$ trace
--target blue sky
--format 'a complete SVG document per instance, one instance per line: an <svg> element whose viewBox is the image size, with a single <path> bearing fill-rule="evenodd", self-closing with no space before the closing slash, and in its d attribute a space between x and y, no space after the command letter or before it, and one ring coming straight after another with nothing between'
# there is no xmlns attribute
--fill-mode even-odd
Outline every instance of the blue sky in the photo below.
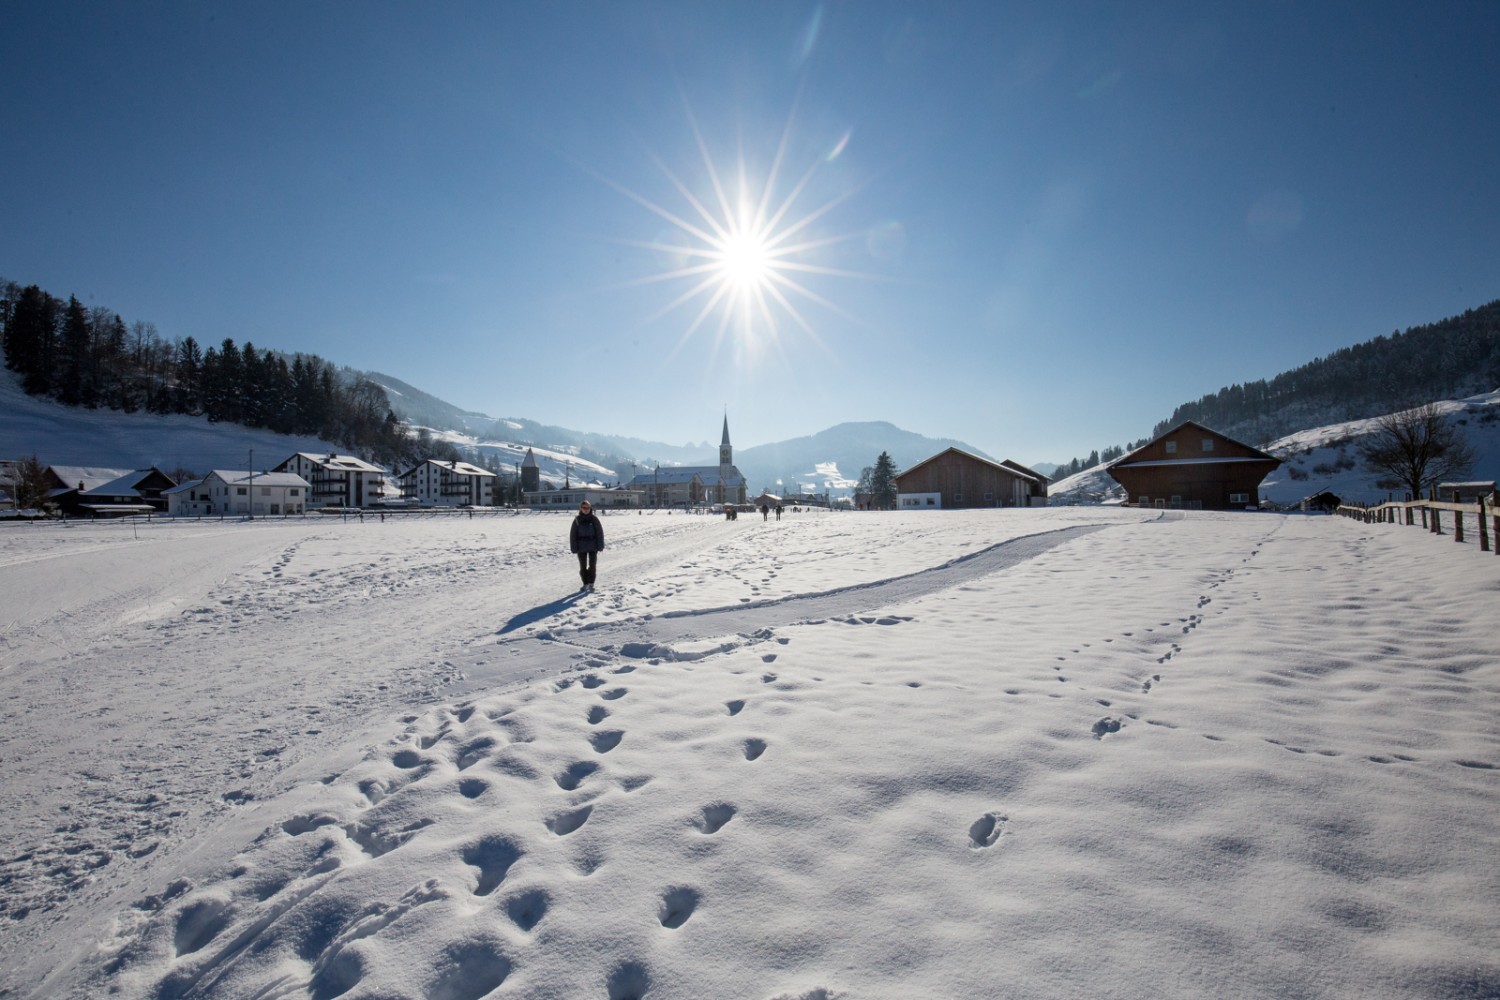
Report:
<svg viewBox="0 0 1500 1000"><path fill-rule="evenodd" d="M882 420L1024 462L1056 461L1145 435L1178 404L1231 383L1262 378L1375 335L1443 318L1500 297L1500 3L852 3L21 3L2 8L0 276L154 323L162 336L316 353L340 364L386 372L468 409L668 442L715 441L726 407L737 447L809 434L845 420Z"/></svg>

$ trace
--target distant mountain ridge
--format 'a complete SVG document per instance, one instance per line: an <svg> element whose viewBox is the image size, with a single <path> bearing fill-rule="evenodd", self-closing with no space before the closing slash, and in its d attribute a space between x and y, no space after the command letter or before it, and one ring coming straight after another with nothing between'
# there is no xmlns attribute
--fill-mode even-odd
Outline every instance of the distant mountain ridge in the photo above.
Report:
<svg viewBox="0 0 1500 1000"><path fill-rule="evenodd" d="M614 468L619 480L627 480L633 471L644 471L655 465L718 465L717 440L679 446L622 436L572 430L520 418L500 418L461 409L392 376L372 371L362 374L386 389L393 410L402 421L436 432L454 431L474 440L471 446L483 451L504 442L517 442L560 451L569 451L594 464ZM733 459L755 493L763 489L791 492L800 487L818 492L848 493L863 468L873 465L880 452L888 452L899 468L906 468L952 446L991 459L984 451L956 439L927 437L882 421L844 423L807 436L751 447L734 447ZM729 416L731 443L754 418Z"/></svg>

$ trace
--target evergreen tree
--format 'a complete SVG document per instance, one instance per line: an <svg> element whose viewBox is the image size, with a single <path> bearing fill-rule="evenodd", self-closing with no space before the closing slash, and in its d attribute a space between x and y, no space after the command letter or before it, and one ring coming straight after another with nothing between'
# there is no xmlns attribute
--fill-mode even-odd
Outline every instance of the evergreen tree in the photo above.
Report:
<svg viewBox="0 0 1500 1000"><path fill-rule="evenodd" d="M64 314L56 380L56 398L66 405L77 406L85 403L85 373L90 353L90 332L86 312L75 296L71 296Z"/></svg>
<svg viewBox="0 0 1500 1000"><path fill-rule="evenodd" d="M53 363L56 353L57 324L60 307L59 301L33 284L23 289L11 311L6 327L5 344L7 366L21 375L23 390L32 395L50 395L53 385Z"/></svg>
<svg viewBox="0 0 1500 1000"><path fill-rule="evenodd" d="M174 389L173 410L179 413L196 415L201 412L202 371L204 362L203 355L195 339L189 335L178 344L176 362L176 380Z"/></svg>
<svg viewBox="0 0 1500 1000"><path fill-rule="evenodd" d="M872 509L881 510L894 510L897 505L897 491L895 479L900 472L887 452L881 451L871 472L870 483Z"/></svg>

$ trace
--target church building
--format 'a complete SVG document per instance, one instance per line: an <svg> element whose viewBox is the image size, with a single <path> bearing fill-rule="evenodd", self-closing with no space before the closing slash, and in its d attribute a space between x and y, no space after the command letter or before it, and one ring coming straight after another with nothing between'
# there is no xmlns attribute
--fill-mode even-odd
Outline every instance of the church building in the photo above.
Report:
<svg viewBox="0 0 1500 1000"><path fill-rule="evenodd" d="M732 503L742 505L747 502L747 482L734 464L726 415L724 421L718 466L687 466L661 467L637 474L626 488L644 492L644 505L658 507Z"/></svg>

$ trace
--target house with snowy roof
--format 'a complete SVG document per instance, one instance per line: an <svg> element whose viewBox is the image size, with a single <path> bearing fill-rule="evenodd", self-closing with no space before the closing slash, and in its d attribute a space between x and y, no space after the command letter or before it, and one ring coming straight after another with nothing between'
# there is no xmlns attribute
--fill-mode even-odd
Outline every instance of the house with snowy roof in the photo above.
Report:
<svg viewBox="0 0 1500 1000"><path fill-rule="evenodd" d="M643 504L654 507L687 506L706 504L745 504L747 500L747 481L734 464L726 415L724 421L718 466L691 466L659 467L648 472L639 472L625 488L643 493Z"/></svg>
<svg viewBox="0 0 1500 1000"><path fill-rule="evenodd" d="M1273 456L1192 421L1185 421L1107 466L1106 470L1127 492L1127 503L1143 506L1216 510L1241 509L1258 504L1260 482L1282 463Z"/></svg>
<svg viewBox="0 0 1500 1000"><path fill-rule="evenodd" d="M304 514L307 509L307 500L311 490L309 482L299 475L280 472L256 472L241 470L213 470L202 479L186 482L165 492L168 513L175 517L230 516L269 517Z"/></svg>
<svg viewBox="0 0 1500 1000"><path fill-rule="evenodd" d="M492 506L495 501L496 473L465 462L428 459L395 476L402 496L423 506L455 507L464 505L481 506Z"/></svg>
<svg viewBox="0 0 1500 1000"><path fill-rule="evenodd" d="M155 467L135 470L76 466L50 466L43 472L49 487L45 502L56 504L65 515L92 517L164 511L168 508L162 493L176 485L175 480Z"/></svg>
<svg viewBox="0 0 1500 1000"><path fill-rule="evenodd" d="M383 501L396 493L396 488L387 482L387 470L353 456L299 452L274 467L271 472L288 473L302 477L310 486L311 494L306 503L308 509L323 507L355 508L370 506Z"/></svg>

